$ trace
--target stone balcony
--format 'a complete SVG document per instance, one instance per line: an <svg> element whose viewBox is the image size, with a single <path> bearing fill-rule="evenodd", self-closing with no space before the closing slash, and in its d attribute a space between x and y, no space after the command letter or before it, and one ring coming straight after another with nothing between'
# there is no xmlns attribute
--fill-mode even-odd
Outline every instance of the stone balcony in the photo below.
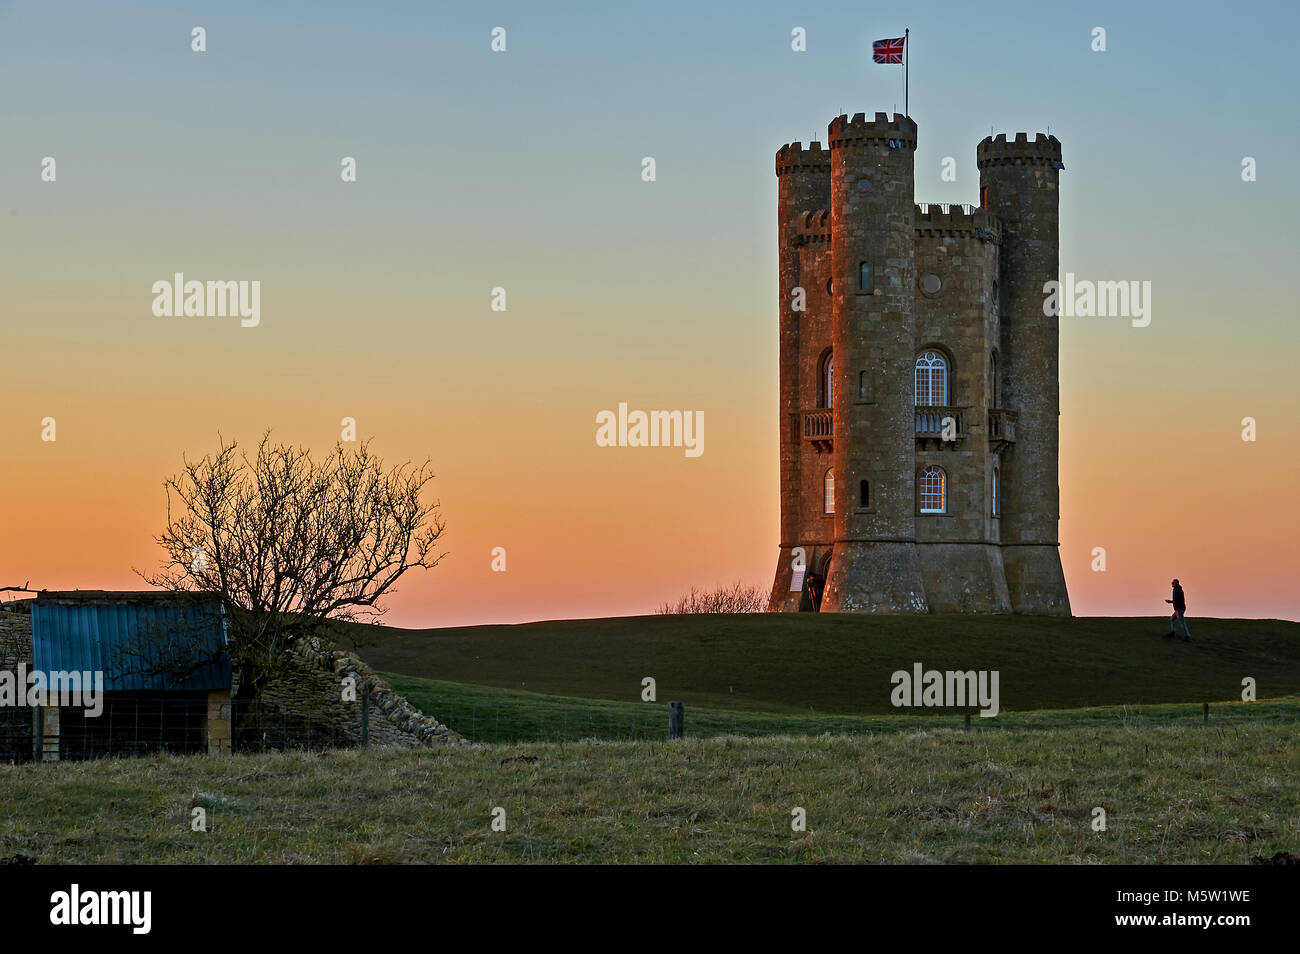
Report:
<svg viewBox="0 0 1300 954"><path fill-rule="evenodd" d="M959 442L967 436L963 420L969 408L965 406L928 406L916 405L915 410L915 435L919 447L938 446Z"/></svg>
<svg viewBox="0 0 1300 954"><path fill-rule="evenodd" d="M1016 440L1015 426L1018 412L1008 409L990 408L988 412L988 430L990 445L996 450L1000 451L1003 447L1014 444Z"/></svg>
<svg viewBox="0 0 1300 954"><path fill-rule="evenodd" d="M818 452L830 453L833 449L833 410L829 408L818 408L802 411L802 435L804 440L810 442Z"/></svg>
<svg viewBox="0 0 1300 954"><path fill-rule="evenodd" d="M964 423L972 410L970 405L952 406L918 406L914 410L915 436L919 448L940 447L946 444L954 445L969 436ZM829 408L804 409L800 416L800 433L803 440L811 444L818 452L829 453L833 451L833 410ZM1016 442L1015 427L1017 412L1009 409L994 408L987 411L989 441L995 451Z"/></svg>

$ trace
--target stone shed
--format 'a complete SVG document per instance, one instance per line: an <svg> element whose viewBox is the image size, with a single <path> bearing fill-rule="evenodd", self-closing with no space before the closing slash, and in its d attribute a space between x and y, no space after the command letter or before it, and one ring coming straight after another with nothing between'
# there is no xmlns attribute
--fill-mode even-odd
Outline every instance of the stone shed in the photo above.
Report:
<svg viewBox="0 0 1300 954"><path fill-rule="evenodd" d="M0 759L51 761L155 752L206 753L304 747L415 747L465 743L457 733L415 709L352 653L339 650L326 640L314 638L290 652L284 672L254 700L240 699L229 659L227 618L216 594L155 591L41 591L36 599L8 603L0 613L0 674L8 673L10 683L30 687L36 677L51 689L38 704L6 708L0 716Z"/></svg>

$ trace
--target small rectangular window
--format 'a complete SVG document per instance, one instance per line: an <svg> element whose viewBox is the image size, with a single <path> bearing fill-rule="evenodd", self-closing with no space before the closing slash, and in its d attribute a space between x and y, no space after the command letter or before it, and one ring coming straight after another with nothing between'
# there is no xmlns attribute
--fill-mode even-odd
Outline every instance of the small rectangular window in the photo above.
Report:
<svg viewBox="0 0 1300 954"><path fill-rule="evenodd" d="M860 480L860 507L865 509L870 507L869 482L867 480Z"/></svg>
<svg viewBox="0 0 1300 954"><path fill-rule="evenodd" d="M861 262L859 268L859 290L864 291L871 291L870 267L869 263L865 262Z"/></svg>

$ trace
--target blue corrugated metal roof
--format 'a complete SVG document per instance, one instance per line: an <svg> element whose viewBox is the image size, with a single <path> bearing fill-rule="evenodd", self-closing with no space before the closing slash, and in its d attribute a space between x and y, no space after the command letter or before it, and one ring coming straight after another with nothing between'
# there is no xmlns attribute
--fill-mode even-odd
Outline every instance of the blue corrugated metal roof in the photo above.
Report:
<svg viewBox="0 0 1300 954"><path fill-rule="evenodd" d="M33 668L43 671L103 671L106 691L180 691L230 688L231 673L220 601L212 598L110 593L41 595L32 604Z"/></svg>

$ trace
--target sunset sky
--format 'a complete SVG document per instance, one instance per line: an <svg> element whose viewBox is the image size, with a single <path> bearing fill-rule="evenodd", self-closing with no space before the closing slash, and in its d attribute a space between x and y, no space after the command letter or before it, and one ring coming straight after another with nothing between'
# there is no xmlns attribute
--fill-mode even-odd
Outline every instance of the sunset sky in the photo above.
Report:
<svg viewBox="0 0 1300 954"><path fill-rule="evenodd" d="M406 580L391 602L390 624L428 626L647 613L694 584L771 583L778 543L776 150L787 141L821 140L838 112L903 111L902 69L871 64L870 41L912 30L911 114L918 124L917 201L976 202L975 144L990 132L1049 131L1062 141L1061 270L1085 279L1151 281L1153 320L1061 318L1061 554L1075 614L1164 616L1171 576L1183 580L1193 630L1196 616L1300 617L1298 311L1292 291L1300 211L1295 7L1261 2L1229 20L1219 4L1137 5L831 3L475 4L391 3L0 3L0 586L143 588L132 568L155 569L166 508L162 479L228 437L252 444L262 432L326 452L350 416L388 462L431 459L448 531L443 564ZM261 281L261 320L154 317L151 286L179 271L189 279ZM595 416L619 406L704 411L704 450L597 447ZM358 182L340 181L342 157L356 157ZM957 158L957 182L939 180L944 156ZM491 549L506 548L507 572L491 572ZM791 51L793 28L806 28L808 52ZM1256 159L1258 181L1242 182L1242 157ZM193 27L206 29L207 52L191 51ZM1258 440L1242 441L1243 417L1257 419ZM506 28L506 52L489 49L495 26ZM1106 548L1107 571L1091 570L1093 547ZM40 180L45 156L57 160L56 182ZM41 441L44 417L56 418L57 441ZM1095 26L1106 28L1106 52L1091 51ZM645 156L655 157L657 181L641 181ZM496 286L506 288L507 311L489 307Z"/></svg>

